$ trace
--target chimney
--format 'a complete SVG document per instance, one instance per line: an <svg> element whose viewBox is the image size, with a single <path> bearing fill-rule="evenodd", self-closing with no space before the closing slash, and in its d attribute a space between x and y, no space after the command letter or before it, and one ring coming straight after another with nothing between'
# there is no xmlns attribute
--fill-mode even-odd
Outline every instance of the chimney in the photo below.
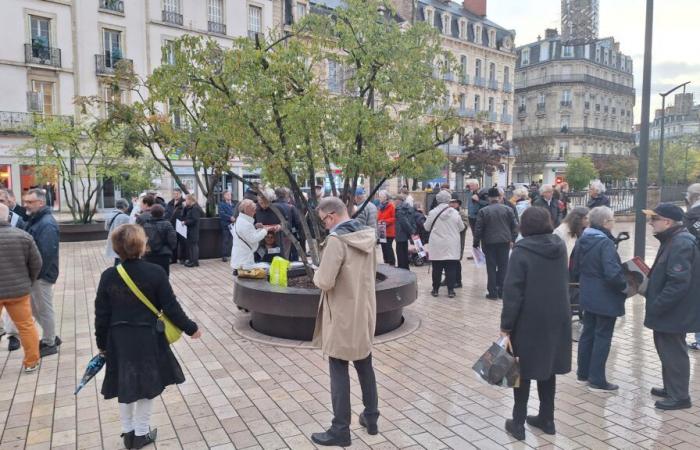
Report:
<svg viewBox="0 0 700 450"><path fill-rule="evenodd" d="M487 16L487 0L463 0L463 7L470 12L478 16L483 17Z"/></svg>
<svg viewBox="0 0 700 450"><path fill-rule="evenodd" d="M558 30L555 28L550 28L545 30L545 37L546 39L550 39L558 37Z"/></svg>

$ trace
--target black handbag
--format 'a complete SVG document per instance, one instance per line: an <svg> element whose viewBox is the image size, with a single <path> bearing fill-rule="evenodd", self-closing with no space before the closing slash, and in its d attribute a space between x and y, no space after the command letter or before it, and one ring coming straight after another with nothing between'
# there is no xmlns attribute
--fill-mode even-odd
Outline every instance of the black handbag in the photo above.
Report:
<svg viewBox="0 0 700 450"><path fill-rule="evenodd" d="M519 387L520 383L520 373L519 364L517 358L513 356L511 343L509 338L506 338L504 347L494 342L490 347L479 359L472 368L481 378L490 384L505 387Z"/></svg>

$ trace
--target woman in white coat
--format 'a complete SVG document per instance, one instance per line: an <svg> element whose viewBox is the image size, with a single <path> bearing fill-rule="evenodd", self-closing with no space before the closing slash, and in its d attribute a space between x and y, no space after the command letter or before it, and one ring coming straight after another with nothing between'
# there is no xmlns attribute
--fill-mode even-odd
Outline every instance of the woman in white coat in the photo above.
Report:
<svg viewBox="0 0 700 450"><path fill-rule="evenodd" d="M436 198L438 205L430 211L423 228L430 232L429 249L429 257L432 263L432 288L431 295L437 298L443 270L445 271L445 275L449 298L455 297L455 284L457 276L457 269L460 258L460 232L466 228L457 210L449 206L451 195L449 191L443 190L437 194Z"/></svg>
<svg viewBox="0 0 700 450"><path fill-rule="evenodd" d="M251 199L244 199L239 203L238 208L240 213L236 221L231 227L231 231L233 239L231 258L231 266L234 270L245 269L249 269L255 266L254 252L258 249L260 241L262 241L268 233L268 229L275 232L279 230L279 225L265 228L260 224L254 224L254 217L256 210L256 205Z"/></svg>

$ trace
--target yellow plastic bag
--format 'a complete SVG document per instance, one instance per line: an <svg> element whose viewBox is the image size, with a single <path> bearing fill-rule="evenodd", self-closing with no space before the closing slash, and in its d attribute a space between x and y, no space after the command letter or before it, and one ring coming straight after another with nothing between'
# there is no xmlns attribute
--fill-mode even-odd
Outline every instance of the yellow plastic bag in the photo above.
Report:
<svg viewBox="0 0 700 450"><path fill-rule="evenodd" d="M270 284L282 287L287 287L287 272L290 262L284 258L278 257L274 257L271 264L269 271L269 280Z"/></svg>

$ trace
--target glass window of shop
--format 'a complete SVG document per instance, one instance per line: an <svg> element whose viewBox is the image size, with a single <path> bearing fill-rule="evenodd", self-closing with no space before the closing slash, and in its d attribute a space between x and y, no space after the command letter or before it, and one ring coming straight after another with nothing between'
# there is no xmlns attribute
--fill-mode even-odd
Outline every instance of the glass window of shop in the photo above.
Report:
<svg viewBox="0 0 700 450"><path fill-rule="evenodd" d="M58 171L56 167L48 166L20 165L20 183L22 196L30 189L37 188L45 189L47 196L47 205L56 210L60 207L60 190L58 182Z"/></svg>
<svg viewBox="0 0 700 450"><path fill-rule="evenodd" d="M11 165L5 164L0 164L0 188L5 189L12 189L12 182Z"/></svg>

